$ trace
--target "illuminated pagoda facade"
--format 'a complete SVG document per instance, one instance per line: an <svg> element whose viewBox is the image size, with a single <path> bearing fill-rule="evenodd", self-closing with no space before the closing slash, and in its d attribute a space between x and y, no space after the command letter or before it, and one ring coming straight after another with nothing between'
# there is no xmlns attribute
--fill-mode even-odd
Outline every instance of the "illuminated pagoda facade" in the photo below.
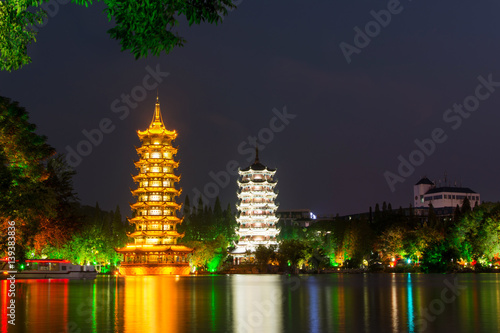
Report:
<svg viewBox="0 0 500 333"><path fill-rule="evenodd" d="M240 239L231 253L238 262L252 256L257 246L262 245L266 246L277 245L277 236L279 232L277 225L278 219L276 215L277 206L275 202L277 195L275 192L275 188L277 181L273 179L276 172L276 169L270 169L259 162L258 149L256 149L256 158L254 163L247 168L239 170L240 179L238 181L239 189L237 195L239 200L237 205L238 213L237 217L238 229L236 232Z"/></svg>
<svg viewBox="0 0 500 333"><path fill-rule="evenodd" d="M190 269L188 260L188 256L193 250L177 242L182 236L177 230L178 225L183 221L176 215L182 206L175 201L182 191L175 186L181 178L174 173L180 163L173 159L178 150L172 146L172 142L178 136L176 131L170 131L165 128L160 110L160 105L157 97L153 119L148 129L137 132L142 143L142 147L136 148L139 158L135 165L139 172L133 178L139 187L131 192L137 198L137 202L131 205L134 217L128 221L135 226L135 231L128 235L134 239L134 243L116 251L124 255L119 273L126 275L167 274L189 274Z"/></svg>

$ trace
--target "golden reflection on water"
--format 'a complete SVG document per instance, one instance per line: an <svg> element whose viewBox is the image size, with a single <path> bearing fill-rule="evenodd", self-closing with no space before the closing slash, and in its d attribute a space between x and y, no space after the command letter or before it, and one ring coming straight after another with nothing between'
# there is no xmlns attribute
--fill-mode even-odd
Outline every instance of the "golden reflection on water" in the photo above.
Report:
<svg viewBox="0 0 500 333"><path fill-rule="evenodd" d="M158 277L154 276L141 276L137 277L127 277L125 280L125 286L124 290L125 298L123 315L124 323L124 332L179 332L179 321L187 319L181 317L181 313L188 313L187 309L189 305L189 299L186 297L180 297L178 287L177 289L178 281L175 277L165 276Z"/></svg>

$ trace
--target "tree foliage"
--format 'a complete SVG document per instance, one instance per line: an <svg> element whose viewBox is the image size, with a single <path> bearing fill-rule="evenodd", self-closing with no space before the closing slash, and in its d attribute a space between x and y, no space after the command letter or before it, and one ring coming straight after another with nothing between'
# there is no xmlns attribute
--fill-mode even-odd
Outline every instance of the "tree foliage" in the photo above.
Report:
<svg viewBox="0 0 500 333"><path fill-rule="evenodd" d="M123 51L130 50L136 59L146 57L150 54L157 56L163 51L169 53L175 46L183 46L186 41L176 30L179 25L179 18L185 18L190 26L204 22L217 24L222 22L224 16L228 15L229 11L236 8L232 0L215 0L211 1L193 0L163 0L141 1L115 0L102 0L106 6L105 11L109 20L116 25L108 31L111 38L119 41ZM29 44L36 41L36 30L33 25L41 22L45 15L41 5L49 0L36 1L32 0L9 0L0 2L0 69L9 71L18 69L32 61L26 52ZM74 0L71 2L88 7L92 4L92 0Z"/></svg>
<svg viewBox="0 0 500 333"><path fill-rule="evenodd" d="M184 220L182 224L178 226L178 231L184 234L181 242L195 250L191 258L191 264L199 268L214 272L220 269L227 256L227 249L237 238L235 231L236 227L236 221L229 203L225 210L223 210L218 196L213 207L209 206L205 206L200 198L196 207L192 207L190 201L189 196L186 196L183 210Z"/></svg>
<svg viewBox="0 0 500 333"><path fill-rule="evenodd" d="M255 251L255 259L257 263L257 264L261 266L261 271L266 271L266 268L268 264L276 260L277 256L276 252L277 250L277 246L275 245L266 246L262 245L258 245Z"/></svg>
<svg viewBox="0 0 500 333"><path fill-rule="evenodd" d="M91 263L116 265L121 260L121 256L115 252L115 248L119 248L125 246L128 241L127 232L132 229L128 222L124 221L118 208L114 212L102 211L97 204L96 207L82 206L78 208L78 214L80 221L77 229L63 245L59 246L48 246L43 248L39 251L33 251L36 257L45 256L58 259L66 259L79 264Z"/></svg>
<svg viewBox="0 0 500 333"><path fill-rule="evenodd" d="M278 253L278 260L282 266L289 263L293 270L297 269L300 262L308 258L308 254L310 253L310 248L305 241L298 240L293 239L291 240L285 240L280 243Z"/></svg>
<svg viewBox="0 0 500 333"><path fill-rule="evenodd" d="M76 220L74 216L74 208L77 202L77 197L73 190L72 181L73 171L67 166L63 156L55 156L55 150L46 143L46 137L39 135L35 133L36 125L30 124L27 111L8 98L0 97L0 218L1 224L0 229L4 230L7 226L7 221L14 220L16 224L16 253L21 259L28 248L41 247L48 245L59 245L65 242L76 225ZM2 242L2 248L7 242Z"/></svg>

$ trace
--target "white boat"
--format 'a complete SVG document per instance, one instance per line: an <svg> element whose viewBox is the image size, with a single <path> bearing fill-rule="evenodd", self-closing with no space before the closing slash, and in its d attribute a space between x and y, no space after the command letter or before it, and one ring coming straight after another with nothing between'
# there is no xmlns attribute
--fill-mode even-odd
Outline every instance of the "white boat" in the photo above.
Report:
<svg viewBox="0 0 500 333"><path fill-rule="evenodd" d="M66 260L56 259L40 259L26 260L26 265L19 270L12 269L8 261L3 258L0 262L0 270L1 272L0 279L5 279L14 275L16 280L21 279L96 279L97 273L93 265L76 265ZM19 268L17 262L15 267Z"/></svg>

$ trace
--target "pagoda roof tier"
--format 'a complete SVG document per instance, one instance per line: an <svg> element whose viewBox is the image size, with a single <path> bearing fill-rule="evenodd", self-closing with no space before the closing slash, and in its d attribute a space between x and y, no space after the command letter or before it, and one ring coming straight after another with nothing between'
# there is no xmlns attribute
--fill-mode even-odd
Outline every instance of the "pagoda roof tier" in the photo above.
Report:
<svg viewBox="0 0 500 333"><path fill-rule="evenodd" d="M268 198L279 195L275 192L271 190L241 190L237 192L238 197L240 194L242 199L243 198L260 198L260 197L264 198Z"/></svg>
<svg viewBox="0 0 500 333"><path fill-rule="evenodd" d="M276 222L280 219L276 217L266 216L268 217L258 216L246 216L244 217L237 217L237 222L240 223L258 223L260 220L260 223L271 223Z"/></svg>
<svg viewBox="0 0 500 333"><path fill-rule="evenodd" d="M143 153L152 150L160 150L163 152L170 152L174 155L177 153L178 149L177 147L173 147L170 142L169 144L145 144L139 147L135 147L137 152L139 153Z"/></svg>
<svg viewBox="0 0 500 333"><path fill-rule="evenodd" d="M143 208L156 207L164 207L180 209L182 205L175 202L154 201L139 201L129 206L133 209Z"/></svg>
<svg viewBox="0 0 500 333"><path fill-rule="evenodd" d="M116 250L117 252L122 253L137 253L160 252L174 252L187 253L191 253L195 250L183 245L145 245L128 245L125 247Z"/></svg>
<svg viewBox="0 0 500 333"><path fill-rule="evenodd" d="M236 232L236 235L240 237L276 237L280 232L281 231L274 229L276 230L246 230L246 233L244 230L240 230Z"/></svg>
<svg viewBox="0 0 500 333"><path fill-rule="evenodd" d="M255 246L259 245L270 245L274 244L276 245L278 244L276 240L239 240L237 245L235 246L240 247L246 245L257 247Z"/></svg>
<svg viewBox="0 0 500 333"><path fill-rule="evenodd" d="M175 140L177 136L177 132L175 130L171 131L167 130L165 127L161 128L152 128L150 127L144 131L140 131L140 130L137 131L138 137L142 140L146 139L149 137L153 137L158 136L167 137L170 141Z"/></svg>
<svg viewBox="0 0 500 333"><path fill-rule="evenodd" d="M163 238L164 237L174 237L178 238L182 236L182 234L179 234L177 231L173 230L137 230L127 235L134 238L143 236L146 237L148 236L153 237Z"/></svg>
<svg viewBox="0 0 500 333"><path fill-rule="evenodd" d="M268 225L268 227L263 227L265 226L259 227L252 227L255 228L272 228L272 227L276 228L277 226L277 220L276 222L270 221L237 221L240 225L239 229L242 230L252 228L249 226L254 225L260 223L263 225ZM244 226L244 224L248 225L248 227L246 226Z"/></svg>
<svg viewBox="0 0 500 333"><path fill-rule="evenodd" d="M181 177L176 175L172 173L163 173L157 172L159 173L142 173L132 177L134 181L138 182L138 181L142 179L146 179L161 178L166 180L171 179L175 180L173 181L175 182L179 182Z"/></svg>
<svg viewBox="0 0 500 333"><path fill-rule="evenodd" d="M256 195L262 195L266 193L270 193L274 192L274 185L270 184L265 187L261 185L261 189L257 188L257 185L248 186L240 187L238 193L248 193Z"/></svg>
<svg viewBox="0 0 500 333"><path fill-rule="evenodd" d="M271 182L253 183L249 182L247 183L243 183L239 181L238 180L238 185L241 189L245 187L247 188L252 186L257 187L257 186L265 188L266 187L268 187L272 189L276 186L277 182Z"/></svg>
<svg viewBox="0 0 500 333"><path fill-rule="evenodd" d="M243 212L247 212L257 210L262 210L264 211L273 213L277 211L278 207L274 205L270 206L265 206L259 205L261 206L256 205L242 204L236 206L239 211Z"/></svg>
<svg viewBox="0 0 500 333"><path fill-rule="evenodd" d="M176 216L160 215L142 215L127 219L131 223L169 223L171 224L182 223L182 219L181 219Z"/></svg>
<svg viewBox="0 0 500 333"><path fill-rule="evenodd" d="M244 212L240 211L237 217L240 218L244 218L246 217L250 219L264 219L277 218L275 214L271 213L265 214L264 213L260 214L254 213L248 214L244 214L242 213Z"/></svg>
<svg viewBox="0 0 500 333"><path fill-rule="evenodd" d="M241 190L237 191L237 195L240 196L248 197L251 199L255 198L257 199L261 198L262 199L271 199L271 197L273 197L277 195L277 193L272 190L264 191L260 191L257 193L252 193L252 191L245 190L239 189Z"/></svg>
<svg viewBox="0 0 500 333"><path fill-rule="evenodd" d="M244 227L240 228L236 233L247 233L256 234L268 233L270 234L279 233L279 229L274 226L275 227L252 227L248 228Z"/></svg>
<svg viewBox="0 0 500 333"><path fill-rule="evenodd" d="M266 173L275 174L276 170L276 169L269 168L265 166L257 160L256 162L255 162L251 165L243 169L239 169L239 174L242 175L250 173Z"/></svg>
<svg viewBox="0 0 500 333"><path fill-rule="evenodd" d="M240 205L236 205L236 208L241 211L248 211L259 210L270 211L275 212L278 208L278 206L274 205L265 205L245 204L238 204Z"/></svg>
<svg viewBox="0 0 500 333"><path fill-rule="evenodd" d="M277 208L276 204L272 203L264 202L261 203L257 202L252 202L248 203L242 202L238 204L237 203L237 208L244 208L248 210L249 209L273 209Z"/></svg>
<svg viewBox="0 0 500 333"><path fill-rule="evenodd" d="M276 198L277 194L272 192L268 192L268 194L259 196L255 196L245 195L248 194L244 192L242 193L237 193L237 195L238 199L242 200L246 200L250 199L251 200L258 199L269 200L273 200Z"/></svg>
<svg viewBox="0 0 500 333"><path fill-rule="evenodd" d="M270 180L262 179L259 179L255 180L241 180L237 181L237 182L239 186L244 185L260 185L258 186L265 184L275 185L277 184L277 180Z"/></svg>
<svg viewBox="0 0 500 333"><path fill-rule="evenodd" d="M178 189L171 187L140 187L132 191L131 189L131 191L134 196L145 193L152 192L171 193L176 195L174 196L178 196L182 193L182 189Z"/></svg>
<svg viewBox="0 0 500 333"><path fill-rule="evenodd" d="M140 168L144 165L155 165L159 167L167 166L171 166L175 168L178 168L180 162L172 159L162 158L148 158L146 159L141 159L137 161L133 162L136 167L136 168Z"/></svg>
<svg viewBox="0 0 500 333"><path fill-rule="evenodd" d="M279 232L280 229L275 226L277 225L270 225L272 226L262 227L240 227L240 228L237 232L241 233L244 232L260 232L262 231L274 233L274 231Z"/></svg>
<svg viewBox="0 0 500 333"><path fill-rule="evenodd" d="M243 216L260 216L265 217L270 216L274 216L277 214L275 214L277 209L273 209L253 208L241 208L241 207L237 209L239 209L239 213L238 217ZM263 212L255 212L255 210L260 210Z"/></svg>

